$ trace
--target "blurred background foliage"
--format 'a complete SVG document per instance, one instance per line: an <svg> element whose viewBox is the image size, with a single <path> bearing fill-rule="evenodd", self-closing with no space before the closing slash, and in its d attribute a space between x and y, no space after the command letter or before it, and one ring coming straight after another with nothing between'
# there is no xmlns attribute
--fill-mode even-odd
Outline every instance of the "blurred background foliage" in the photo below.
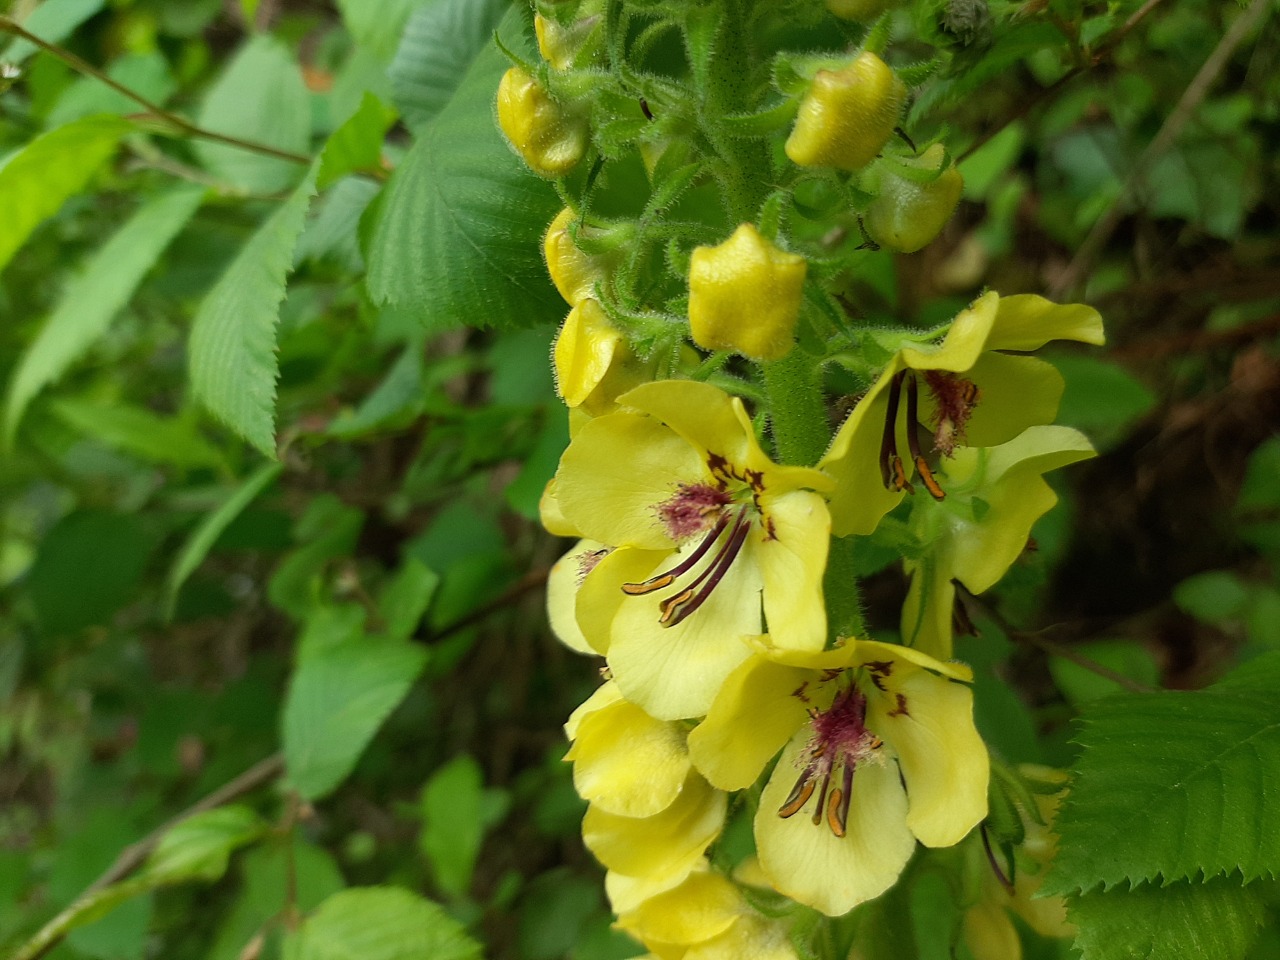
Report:
<svg viewBox="0 0 1280 960"><path fill-rule="evenodd" d="M528 177L492 130L491 95L504 62L488 41L508 5L484 0L13 0L8 16L156 104L210 129L308 158L328 142L319 195L301 225L278 329L278 462L269 462L196 403L186 363L194 318L265 219L288 212L303 164L203 139L159 121L113 126L142 108L62 57L14 39L0 105L0 261L0 379L7 387L0 481L0 942L15 949L86 890L132 875L137 885L100 919L74 928L48 955L63 959L398 956L358 942L345 917L383 917L438 937L421 955L494 958L608 960L637 952L610 924L599 869L583 850L560 724L597 683L597 666L557 646L542 614L542 581L564 546L537 526L537 500L568 437L547 358L562 305L543 275L536 241L559 204L549 187ZM1061 421L1088 431L1103 455L1054 479L1066 502L1035 530L1034 549L975 610L979 634L958 651L976 667L980 728L1007 760L1070 765L1073 715L1122 686L1202 687L1251 654L1280 648L1280 177L1280 28L1271 2L929 0L899 30L945 31L956 52L915 101L912 130L944 126L966 179L964 203L940 239L915 256L869 255L865 288L850 292L870 315L923 326L948 318L983 286L1087 299L1106 317L1109 347L1054 355L1068 383ZM213 794L224 815L172 841L171 856L136 870L160 826ZM889 557L865 591L877 631L891 636L905 583ZM333 952L299 947L297 917L324 903L308 922ZM448 222L457 196L488 246ZM19 155L39 136L63 136L45 154ZM1059 955L1024 929L1031 956ZM485 235L485 214L513 220ZM1255 956L1280 956L1275 936Z"/></svg>

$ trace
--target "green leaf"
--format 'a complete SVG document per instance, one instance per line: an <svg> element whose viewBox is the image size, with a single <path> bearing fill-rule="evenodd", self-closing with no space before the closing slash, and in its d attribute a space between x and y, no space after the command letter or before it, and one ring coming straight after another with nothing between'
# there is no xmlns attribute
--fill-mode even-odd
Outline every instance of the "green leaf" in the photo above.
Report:
<svg viewBox="0 0 1280 960"><path fill-rule="evenodd" d="M301 545L283 560L268 582L268 596L273 604L301 619L307 616L312 606L317 576L333 558L349 555L353 551L363 523L364 515L360 510L347 506L332 495L322 495L312 500L296 525L294 533Z"/></svg>
<svg viewBox="0 0 1280 960"><path fill-rule="evenodd" d="M45 0L21 24L27 31L52 44L57 44L69 36L76 28L96 14L105 6L105 0ZM25 39L17 38L0 55L0 61L17 65L37 51L37 47Z"/></svg>
<svg viewBox="0 0 1280 960"><path fill-rule="evenodd" d="M422 344L416 343L409 346L391 368L382 382L369 394L354 412L344 411L330 424L327 432L332 436L342 438L359 437L391 423L408 421L421 412L423 400L422 367Z"/></svg>
<svg viewBox="0 0 1280 960"><path fill-rule="evenodd" d="M352 888L333 895L285 939L284 960L480 960L480 946L469 937L461 925L436 904L403 889L390 887Z"/></svg>
<svg viewBox="0 0 1280 960"><path fill-rule="evenodd" d="M1064 378L1065 384L1057 422L1075 427L1087 433L1100 450L1112 446L1121 440L1130 426L1153 407L1156 397L1150 389L1121 366L1113 362L1082 354L1054 355L1052 361Z"/></svg>
<svg viewBox="0 0 1280 960"><path fill-rule="evenodd" d="M321 163L316 187L322 191L349 173L381 169L382 146L385 134L396 121L396 112L381 102L373 93L366 92L358 110L331 134L321 155Z"/></svg>
<svg viewBox="0 0 1280 960"><path fill-rule="evenodd" d="M140 282L175 236L190 219L204 196L203 188L183 185L147 203L91 257L84 271L69 284L58 304L20 360L8 388L4 425L5 444L10 446L26 406L43 387L59 378L107 329L113 318L132 296Z"/></svg>
<svg viewBox="0 0 1280 960"><path fill-rule="evenodd" d="M1219 877L1200 884L1181 881L1163 887L1145 883L1132 888L1090 893L1068 901L1069 918L1080 928L1074 944L1085 960L1240 960L1246 955L1265 913L1262 884L1241 885L1237 878Z"/></svg>
<svg viewBox="0 0 1280 960"><path fill-rule="evenodd" d="M0 223L5 226L0 232L0 268L4 267L40 223L59 210L67 199L82 190L97 170L114 154L118 141L132 126L122 118L98 116L76 121L36 137L9 158L0 169Z"/></svg>
<svg viewBox="0 0 1280 960"><path fill-rule="evenodd" d="M381 190L378 184L361 176L348 176L339 181L313 205L312 214L296 248L295 255L298 262L331 259L352 273L363 273L364 263L359 247L358 231L361 216Z"/></svg>
<svg viewBox="0 0 1280 960"><path fill-rule="evenodd" d="M309 173L285 203L253 235L202 302L193 324L189 347L189 371L195 396L215 415L268 457L276 457L274 430L277 376L276 333L280 303L284 299L286 278L315 188L316 167L314 163Z"/></svg>
<svg viewBox="0 0 1280 960"><path fill-rule="evenodd" d="M492 119L492 103L498 80L508 62L491 46L480 54L451 102L424 131L390 179L386 190L368 213L373 217L366 253L368 264L367 286L374 301L414 306L427 326L435 330L458 326L527 326L558 321L565 307L548 280L539 252L542 233L560 206L553 188L527 170L502 139Z"/></svg>
<svg viewBox="0 0 1280 960"><path fill-rule="evenodd" d="M198 813L182 821L165 833L148 859L144 874L159 883L170 883L192 879L211 882L220 878L225 871L231 852L261 836L269 827L251 808L240 805L230 805Z"/></svg>
<svg viewBox="0 0 1280 960"><path fill-rule="evenodd" d="M351 34L359 44L368 48L384 60L388 59L394 54L408 19L415 9L427 0L336 0L343 20Z"/></svg>
<svg viewBox="0 0 1280 960"><path fill-rule="evenodd" d="M463 754L436 770L423 790L421 808L424 823L418 843L431 864L439 887L451 896L461 898L467 894L485 831L505 810L505 795L496 791L485 791L480 765L470 756Z"/></svg>
<svg viewBox="0 0 1280 960"><path fill-rule="evenodd" d="M477 54L487 45L509 4L506 0L439 0L416 10L409 18L402 38L387 72L396 106L402 111L409 126L416 131L436 116L449 100Z"/></svg>
<svg viewBox="0 0 1280 960"><path fill-rule="evenodd" d="M386 718L407 693L428 660L426 648L402 641L364 635L357 622L347 621L348 633L301 657L289 687L282 719L284 750L289 781L307 800L315 800L334 789L351 772L358 758Z"/></svg>
<svg viewBox="0 0 1280 960"><path fill-rule="evenodd" d="M140 106L137 101L108 86L96 77L85 76L79 79L62 93L46 118L47 126L56 126L95 114L105 113L126 115L139 112ZM157 104L163 105L175 91L177 84L170 71L167 59L156 50L146 53L124 55L116 60L107 71L108 76L119 84Z"/></svg>
<svg viewBox="0 0 1280 960"><path fill-rule="evenodd" d="M429 606L439 582L438 575L415 558L407 556L394 578L389 581L380 594L378 601L378 609L383 622L382 634L395 639L409 640Z"/></svg>
<svg viewBox="0 0 1280 960"><path fill-rule="evenodd" d="M1249 602L1248 591L1238 577L1230 571L1218 570L1197 574L1178 583L1173 592L1173 599L1181 609L1205 623L1219 624L1241 616Z"/></svg>
<svg viewBox="0 0 1280 960"><path fill-rule="evenodd" d="M1083 748L1070 793L1058 817L1059 855L1045 881L1044 892L1064 894L1161 877L1167 881L1240 872L1246 881L1280 873L1280 834L1260 807L1280 792L1280 653L1254 659L1226 681L1206 691L1117 696L1087 706L1078 738Z"/></svg>
<svg viewBox="0 0 1280 960"><path fill-rule="evenodd" d="M66 423L89 438L138 456L153 463L165 463L187 468L196 467L225 468L225 461L221 453L198 433L190 420L158 416L146 408L130 405L110 405L86 399L60 399L52 403L52 411Z"/></svg>
<svg viewBox="0 0 1280 960"><path fill-rule="evenodd" d="M266 34L252 37L231 61L208 94L196 119L199 127L299 155L308 152L311 127L311 102L300 69L288 47ZM274 193L296 184L303 168L300 164L222 143L196 139L192 146L204 166L213 174L250 193Z"/></svg>
<svg viewBox="0 0 1280 960"><path fill-rule="evenodd" d="M180 550L167 578L165 588L165 619L172 618L179 590L193 572L199 567L218 538L229 525L282 471L283 464L269 463L263 465L243 482L239 488L193 530Z"/></svg>
<svg viewBox="0 0 1280 960"><path fill-rule="evenodd" d="M1155 687L1159 680L1159 668L1148 651L1132 641L1112 640L1101 640L1073 645L1072 650L1094 662L1147 686ZM1123 686L1068 659L1054 656L1049 659L1050 670L1058 687L1072 704L1079 705L1091 700L1123 691Z"/></svg>

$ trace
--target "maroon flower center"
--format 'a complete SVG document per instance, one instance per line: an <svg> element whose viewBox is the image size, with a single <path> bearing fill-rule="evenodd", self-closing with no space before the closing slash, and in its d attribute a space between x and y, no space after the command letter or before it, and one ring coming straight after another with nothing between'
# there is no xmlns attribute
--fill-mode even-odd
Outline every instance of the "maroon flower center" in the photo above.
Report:
<svg viewBox="0 0 1280 960"><path fill-rule="evenodd" d="M802 757L804 765L794 786L778 811L779 817L786 819L803 809L816 791L818 796L811 821L817 826L825 818L829 829L837 837L845 837L854 773L859 762L873 757L883 742L865 727L866 698L851 684L840 691L827 710L810 710L811 736ZM840 777L840 784L832 789L831 780L838 770ZM795 693L803 698L803 687Z"/></svg>

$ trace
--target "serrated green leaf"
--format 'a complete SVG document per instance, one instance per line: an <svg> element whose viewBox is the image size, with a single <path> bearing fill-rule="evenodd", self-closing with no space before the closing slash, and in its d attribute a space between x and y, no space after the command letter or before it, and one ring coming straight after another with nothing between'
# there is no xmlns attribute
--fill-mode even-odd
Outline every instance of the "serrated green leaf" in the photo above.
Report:
<svg viewBox="0 0 1280 960"><path fill-rule="evenodd" d="M480 946L468 936L462 926L438 905L403 889L390 887L351 888L333 895L285 939L284 960L480 960Z"/></svg>
<svg viewBox="0 0 1280 960"><path fill-rule="evenodd" d="M327 432L333 436L343 438L357 437L377 429L390 422L403 422L421 412L423 399L422 378L422 347L415 343L405 350L379 385L369 394L355 411L342 413L331 423Z"/></svg>
<svg viewBox="0 0 1280 960"><path fill-rule="evenodd" d="M216 416L268 457L276 457L274 430L277 375L276 332L280 302L284 299L286 276L293 263L293 252L315 189L316 164L285 203L253 235L203 301L193 323L189 347L189 369L194 395Z"/></svg>
<svg viewBox="0 0 1280 960"><path fill-rule="evenodd" d="M6 265L38 225L57 211L68 198L82 190L93 175L114 153L119 140L132 126L119 117L95 116L76 121L38 136L8 158L0 170L0 223L5 226L0 232L0 270Z"/></svg>
<svg viewBox="0 0 1280 960"><path fill-rule="evenodd" d="M182 821L165 833L148 859L145 868L145 876L159 883L170 883L192 879L211 881L218 879L225 872L231 852L262 835L269 827L252 809L241 805L229 805L198 813Z"/></svg>
<svg viewBox="0 0 1280 960"><path fill-rule="evenodd" d="M1090 893L1068 901L1068 917L1080 928L1074 944L1085 960L1239 960L1246 955L1264 915L1262 884L1241 885L1237 878L1219 877L1204 883L1179 882L1163 887L1145 884L1129 889Z"/></svg>
<svg viewBox="0 0 1280 960"><path fill-rule="evenodd" d="M110 405L86 399L58 399L51 404L53 413L74 429L95 440L155 463L170 464L185 468L200 467L225 468L225 461L221 453L198 433L190 420L158 416L146 408L124 404Z"/></svg>
<svg viewBox="0 0 1280 960"><path fill-rule="evenodd" d="M1272 682L1249 682L1254 671L1275 672L1280 658L1273 655L1254 660L1230 681L1205 691L1115 697L1095 702L1085 709L1079 740L1083 747L1070 793L1058 818L1059 854L1045 881L1044 892L1064 894L1161 877L1167 882L1203 874L1207 877L1239 871L1247 881L1280 873L1280 834L1266 812L1280 795L1280 689Z"/></svg>
<svg viewBox="0 0 1280 960"><path fill-rule="evenodd" d="M332 259L352 273L363 273L364 263L359 247L359 227L361 216L381 190L377 183L359 176L349 176L342 179L314 203L311 216L295 250L297 262Z"/></svg>
<svg viewBox="0 0 1280 960"><path fill-rule="evenodd" d="M99 12L105 6L105 0L44 0L22 23L23 28L49 43L57 44L67 37L80 25ZM5 48L0 58L4 62L16 65L20 64L38 49L33 43L19 37Z"/></svg>
<svg viewBox="0 0 1280 960"><path fill-rule="evenodd" d="M503 141L492 119L492 102L499 78L508 62L491 46L480 54L451 102L425 130L395 172L383 194L368 213L374 217L366 251L368 265L367 286L374 301L412 306L432 330L468 324L475 326L528 326L560 320L564 305L549 282L539 252L542 233L560 207L553 188L527 170Z"/></svg>
<svg viewBox="0 0 1280 960"><path fill-rule="evenodd" d="M486 46L509 4L508 0L439 0L416 10L409 18L402 38L387 72L396 106L402 111L409 126L416 131L436 116L452 96L476 55Z"/></svg>
<svg viewBox="0 0 1280 960"><path fill-rule="evenodd" d="M313 649L297 664L286 699L282 719L283 743L289 782L308 800L316 800L336 787L351 771L359 757L385 719L407 693L428 660L426 648L403 641L365 636L356 621L349 621L350 633L344 638L332 640L319 649Z"/></svg>
<svg viewBox="0 0 1280 960"><path fill-rule="evenodd" d="M385 60L394 54L407 20L416 8L422 5L427 0L336 0L343 20L351 34L359 44L366 47Z"/></svg>
<svg viewBox="0 0 1280 960"><path fill-rule="evenodd" d="M105 332L115 315L124 306L167 245L192 217L206 191L202 188L183 185L147 203L89 259L84 271L71 282L34 341L23 355L9 384L4 423L5 444L9 446L30 400L46 385L53 382Z"/></svg>
<svg viewBox="0 0 1280 960"><path fill-rule="evenodd" d="M414 557L407 557L396 574L383 589L378 599L378 610L383 622L382 634L392 638L404 640L409 639L424 615L439 584L439 576Z"/></svg>
<svg viewBox="0 0 1280 960"><path fill-rule="evenodd" d="M366 91L359 108L331 134L322 153L316 188L323 190L343 177L354 172L380 169L382 145L386 133L395 122L397 116L395 111L381 102L373 93Z"/></svg>
<svg viewBox="0 0 1280 960"><path fill-rule="evenodd" d="M421 807L423 827L419 837L419 845L431 864L438 884L443 891L455 897L466 896L485 831L505 809L505 795L495 791L485 791L481 767L471 756L463 754L436 770L423 789Z"/></svg>
<svg viewBox="0 0 1280 960"><path fill-rule="evenodd" d="M227 527L283 470L282 463L269 463L262 466L245 480L238 489L192 531L179 552L166 580L165 591L166 619L171 619L180 588L204 560L211 548Z"/></svg>
<svg viewBox="0 0 1280 960"><path fill-rule="evenodd" d="M196 121L202 128L292 153L304 154L308 151L311 126L311 100L292 52L281 42L265 34L252 37L232 59L206 97ZM192 146L205 167L219 178L252 193L274 193L288 188L299 180L303 169L300 164L227 144L197 139Z"/></svg>

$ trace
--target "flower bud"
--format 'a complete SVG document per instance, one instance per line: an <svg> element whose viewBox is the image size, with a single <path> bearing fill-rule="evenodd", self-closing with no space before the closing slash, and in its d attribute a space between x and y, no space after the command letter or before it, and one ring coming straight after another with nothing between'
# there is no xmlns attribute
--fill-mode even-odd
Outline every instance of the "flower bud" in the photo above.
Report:
<svg viewBox="0 0 1280 960"><path fill-rule="evenodd" d="M877 195L867 208L863 221L867 233L879 246L903 253L916 252L933 240L949 220L959 201L963 187L963 179L941 144L934 144L918 158L885 163Z"/></svg>
<svg viewBox="0 0 1280 960"><path fill-rule="evenodd" d="M597 256L586 253L575 243L567 227L578 215L570 208L566 207L553 219L546 232L543 245L545 260L552 281L564 299L572 306L577 306L583 299L594 296L596 282L607 276L607 256Z"/></svg>
<svg viewBox="0 0 1280 960"><path fill-rule="evenodd" d="M693 339L699 346L711 350L733 350L755 360L776 360L787 354L793 346L793 332L798 319L807 264L803 257L780 250L763 237L751 223L742 224L727 241L715 247L696 247L691 256L689 314Z"/></svg>
<svg viewBox="0 0 1280 960"><path fill-rule="evenodd" d="M828 166L851 171L860 169L876 157L891 135L898 122L907 88L890 67L872 53L863 52L845 67L837 70L818 70L802 99L796 123L785 145L787 156L800 166Z"/></svg>
<svg viewBox="0 0 1280 960"><path fill-rule="evenodd" d="M601 34L599 28L602 21L599 16L588 17L567 24L535 13L534 26L538 48L541 55L554 69L562 71L572 69L581 59L589 59L599 48Z"/></svg>
<svg viewBox="0 0 1280 960"><path fill-rule="evenodd" d="M551 178L565 175L577 164L586 150L587 128L583 119L573 114L557 101L526 71L519 67L511 67L500 80L497 98L497 108L499 124L503 132L530 168L541 176Z"/></svg>
<svg viewBox="0 0 1280 960"><path fill-rule="evenodd" d="M571 411L581 409L593 417L612 411L618 396L644 380L642 368L636 361L625 339L596 300L586 297L576 304L567 316L555 341L553 355L557 391Z"/></svg>

